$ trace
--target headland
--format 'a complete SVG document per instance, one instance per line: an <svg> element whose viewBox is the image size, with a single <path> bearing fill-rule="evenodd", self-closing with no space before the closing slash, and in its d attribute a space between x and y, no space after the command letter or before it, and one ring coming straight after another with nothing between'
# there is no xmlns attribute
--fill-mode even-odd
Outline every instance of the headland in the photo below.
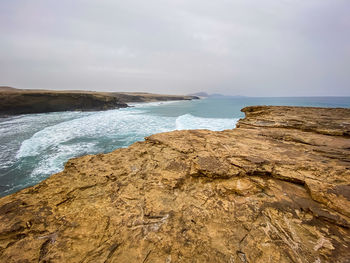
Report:
<svg viewBox="0 0 350 263"><path fill-rule="evenodd" d="M127 103L134 102L149 102L158 101L181 100L199 99L195 96L167 95L147 93L127 92L108 92L78 91L70 90L64 91L42 90L17 89L9 87L0 87L0 115L4 116L11 115L36 113L40 113L64 111L94 111L105 110L128 107Z"/></svg>
<svg viewBox="0 0 350 263"><path fill-rule="evenodd" d="M239 122L236 129L217 132L205 130L187 130L156 134L130 146L107 154L88 155L69 160L63 171L50 177L37 185L0 199L0 259L4 262L269 262L346 262L350 257L350 109L293 107L253 106L242 109L247 116Z"/></svg>

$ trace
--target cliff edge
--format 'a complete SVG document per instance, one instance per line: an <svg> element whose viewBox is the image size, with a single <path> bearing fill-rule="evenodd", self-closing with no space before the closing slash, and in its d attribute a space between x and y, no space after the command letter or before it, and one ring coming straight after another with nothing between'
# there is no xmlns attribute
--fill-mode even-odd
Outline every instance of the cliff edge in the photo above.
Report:
<svg viewBox="0 0 350 263"><path fill-rule="evenodd" d="M350 109L328 109L320 108L256 106L244 108L246 118L239 121L237 129L218 132L205 130L177 131L153 135L128 147L106 154L84 156L68 161L63 172L54 175L37 185L0 199L0 262L246 262L348 262L350 255Z"/></svg>
<svg viewBox="0 0 350 263"><path fill-rule="evenodd" d="M5 86L0 86L0 116L4 116L22 114L41 113L65 111L95 111L129 107L126 103L133 102L147 102L158 101L181 100L186 100L199 99L195 96L167 95L146 93L129 92L131 93L119 92L104 92L82 91L73 91L35 90L18 89Z"/></svg>

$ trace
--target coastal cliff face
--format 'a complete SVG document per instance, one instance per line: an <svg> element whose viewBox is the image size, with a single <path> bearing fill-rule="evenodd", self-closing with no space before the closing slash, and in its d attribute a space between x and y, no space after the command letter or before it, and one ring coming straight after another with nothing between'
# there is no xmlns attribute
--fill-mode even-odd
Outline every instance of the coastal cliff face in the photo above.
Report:
<svg viewBox="0 0 350 263"><path fill-rule="evenodd" d="M130 92L129 93L125 92L120 92L118 93L111 93L112 96L116 97L122 101L129 103L140 102L148 102L165 101L186 100L200 99L196 96L169 95L165 95L159 94L146 93Z"/></svg>
<svg viewBox="0 0 350 263"><path fill-rule="evenodd" d="M133 102L169 101L170 100L184 100L199 99L195 96L186 96L166 95L146 93L127 93L103 92L81 91L60 91L38 90L24 90L0 86L0 116L23 114L52 112L65 111L95 111L129 107L126 103Z"/></svg>
<svg viewBox="0 0 350 263"><path fill-rule="evenodd" d="M104 110L127 107L127 104L112 96L105 96L100 94L78 93L72 93L68 92L64 93L46 92L2 92L0 95L0 113L4 115L26 114L31 113L40 113L64 111L87 110Z"/></svg>
<svg viewBox="0 0 350 263"><path fill-rule="evenodd" d="M257 106L244 108L247 117L239 122L236 129L217 132L205 130L177 131L153 135L129 147L105 154L83 156L68 161L63 172L54 175L37 185L0 199L0 261L5 262L218 262L348 262L350 255L350 109L335 109Z"/></svg>

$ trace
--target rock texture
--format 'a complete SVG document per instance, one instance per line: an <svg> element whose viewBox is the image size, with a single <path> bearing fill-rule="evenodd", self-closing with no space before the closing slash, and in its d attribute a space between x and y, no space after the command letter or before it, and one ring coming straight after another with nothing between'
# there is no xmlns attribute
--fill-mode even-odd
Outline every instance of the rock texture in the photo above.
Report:
<svg viewBox="0 0 350 263"><path fill-rule="evenodd" d="M42 113L64 111L72 111L77 110L81 111L96 110L104 110L129 107L126 103L131 102L144 102L157 101L180 100L185 100L198 99L198 97L192 96L185 96L165 95L145 93L117 93L82 91L60 91L38 90L23 90L2 86L0 89L0 116L14 115L19 114Z"/></svg>
<svg viewBox="0 0 350 263"><path fill-rule="evenodd" d="M239 121L237 129L218 132L204 130L178 131L153 135L127 148L117 150L111 153L85 156L70 160L63 171L37 185L0 199L0 262L218 262L350 262L350 109L295 108L291 107L249 107L242 110L246 113L246 118Z"/></svg>

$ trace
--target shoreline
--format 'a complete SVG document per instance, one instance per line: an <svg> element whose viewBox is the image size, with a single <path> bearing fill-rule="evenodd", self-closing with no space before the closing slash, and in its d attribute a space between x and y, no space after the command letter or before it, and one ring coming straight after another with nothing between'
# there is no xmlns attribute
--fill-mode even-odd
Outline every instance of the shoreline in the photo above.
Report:
<svg viewBox="0 0 350 263"><path fill-rule="evenodd" d="M329 261L341 262L349 257L350 231L349 170L350 142L348 137L350 129L350 109L270 106L252 106L242 109L246 116L239 121L235 129L216 132L205 130L185 130L155 134L126 148L121 148L106 154L88 155L71 159L67 163L64 170L35 185L0 199L0 258L6 261L37 260L77 262L81 260L135 262L142 262L146 254L150 261L164 261L170 257L175 261L227 262L231 259L238 263L242 257L248 262L286 261L304 262Z"/></svg>
<svg viewBox="0 0 350 263"><path fill-rule="evenodd" d="M130 107L126 103L154 102L161 101L190 100L200 98L193 96L165 95L161 94L120 92L104 92L82 91L61 91L39 90L22 90L5 87L0 87L0 98L1 102L0 109L0 116L3 117L16 115L40 113L67 111L97 111Z"/></svg>
<svg viewBox="0 0 350 263"><path fill-rule="evenodd" d="M141 107L149 105L152 106L157 106L165 104L170 104L179 102L190 101L188 100L169 100L167 101L157 101L141 102L137 102L127 103L128 107L118 108L114 108L103 110L78 110L58 111L49 112L31 113L16 114L10 115L1 115L1 112L0 115L0 120L3 119L14 117L19 117L33 114L46 114L64 112L68 112L66 113L73 112L98 112L105 111L122 109L133 108Z"/></svg>

